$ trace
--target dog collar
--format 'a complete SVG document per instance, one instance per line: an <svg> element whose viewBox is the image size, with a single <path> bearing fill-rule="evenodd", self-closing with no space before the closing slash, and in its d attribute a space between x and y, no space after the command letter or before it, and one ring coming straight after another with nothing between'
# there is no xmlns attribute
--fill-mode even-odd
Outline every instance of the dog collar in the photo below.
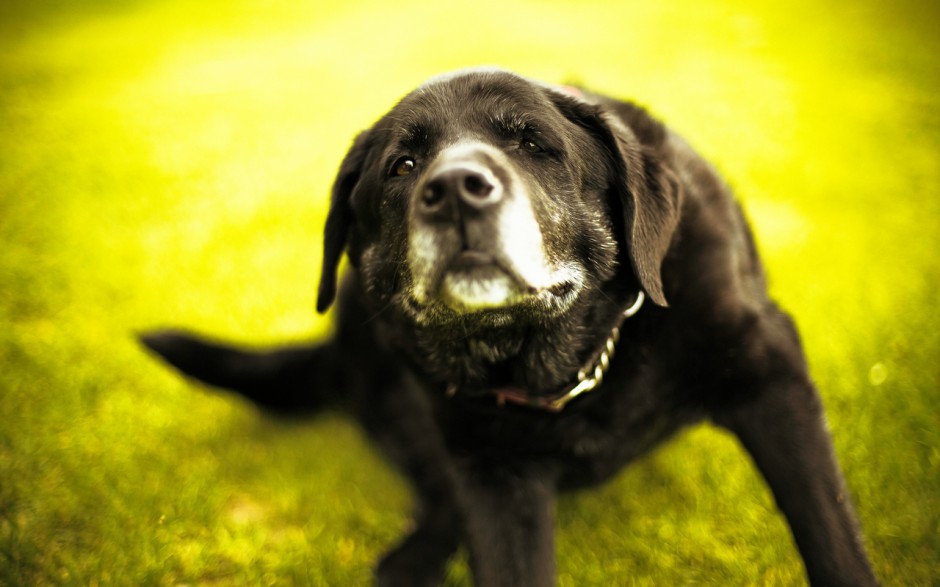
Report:
<svg viewBox="0 0 940 587"><path fill-rule="evenodd" d="M641 308L645 300L645 294L641 289L632 305L624 310L616 326L613 327L601 348L586 365L577 372L577 382L558 393L546 396L531 396L522 387L507 387L494 389L497 405L503 406L507 403L557 413L563 410L566 405L576 398L599 387L610 366L620 334L620 328L625 320L635 315ZM447 395L452 398L458 391L456 384L450 384L447 390Z"/></svg>

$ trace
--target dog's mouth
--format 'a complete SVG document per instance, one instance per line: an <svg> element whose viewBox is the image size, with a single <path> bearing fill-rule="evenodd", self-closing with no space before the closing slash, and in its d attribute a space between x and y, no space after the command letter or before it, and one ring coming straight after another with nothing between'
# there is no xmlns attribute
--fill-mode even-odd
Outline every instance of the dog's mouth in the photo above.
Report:
<svg viewBox="0 0 940 587"><path fill-rule="evenodd" d="M493 254L476 250L463 250L446 263L435 282L421 289L427 294L413 300L421 306L429 304L440 304L458 314L489 313L520 308L529 308L546 316L568 309L581 287L580 271L568 266L562 266L551 271L545 283L533 284L528 280L510 263Z"/></svg>
<svg viewBox="0 0 940 587"><path fill-rule="evenodd" d="M456 256L443 273L438 296L445 304L457 311L467 311L484 310L511 306L518 302L520 297L534 294L534 289L525 285L514 273L502 266L494 256L480 251L464 250Z"/></svg>

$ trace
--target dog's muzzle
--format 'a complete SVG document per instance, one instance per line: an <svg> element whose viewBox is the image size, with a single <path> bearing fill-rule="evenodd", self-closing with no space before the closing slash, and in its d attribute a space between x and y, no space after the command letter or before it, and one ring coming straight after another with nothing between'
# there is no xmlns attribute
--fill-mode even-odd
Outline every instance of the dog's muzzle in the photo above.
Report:
<svg viewBox="0 0 940 587"><path fill-rule="evenodd" d="M545 255L542 232L532 207L531 196L522 178L504 152L483 143L462 143L445 149L432 163L416 187L410 203L408 263L412 279L412 297L420 306L438 300L459 313L509 307L542 295L550 296L549 289L568 279L564 271L552 266Z"/></svg>

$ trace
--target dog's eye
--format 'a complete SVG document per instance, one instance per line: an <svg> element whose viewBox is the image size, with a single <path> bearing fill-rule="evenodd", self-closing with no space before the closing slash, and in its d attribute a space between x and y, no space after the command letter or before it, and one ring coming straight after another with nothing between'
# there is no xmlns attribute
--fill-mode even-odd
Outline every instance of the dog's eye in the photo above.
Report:
<svg viewBox="0 0 940 587"><path fill-rule="evenodd" d="M414 159L407 157L400 157L393 165L390 171L390 176L400 177L408 175L415 169L416 165Z"/></svg>
<svg viewBox="0 0 940 587"><path fill-rule="evenodd" d="M543 148L538 144L531 140L527 139L520 142L520 148L530 153L538 153L543 151Z"/></svg>

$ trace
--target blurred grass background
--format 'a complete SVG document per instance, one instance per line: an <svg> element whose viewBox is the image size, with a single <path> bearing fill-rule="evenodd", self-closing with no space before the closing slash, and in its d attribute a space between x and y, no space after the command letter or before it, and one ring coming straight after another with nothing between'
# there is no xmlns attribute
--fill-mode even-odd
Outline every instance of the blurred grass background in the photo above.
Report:
<svg viewBox="0 0 940 587"><path fill-rule="evenodd" d="M940 20L937 2L712 0L629 3L600 1L348 2L217 1L7 0L0 10L0 585L357 585L369 583L372 564L407 528L410 497L403 483L366 444L353 424L333 413L305 423L269 420L241 402L198 391L143 354L132 338L136 330L177 324L239 341L261 344L322 337L330 324L312 311L327 191L350 139L411 88L435 73L478 64L497 64L549 82L573 81L645 104L694 143L727 176L754 221L775 294L800 325L877 572L888 585L940 584L940 320L938 316ZM557 511L560 585L800 585L801 565L769 494L732 438L703 425L679 437L599 490L564 498ZM457 561L448 583L468 584L466 566Z"/></svg>

